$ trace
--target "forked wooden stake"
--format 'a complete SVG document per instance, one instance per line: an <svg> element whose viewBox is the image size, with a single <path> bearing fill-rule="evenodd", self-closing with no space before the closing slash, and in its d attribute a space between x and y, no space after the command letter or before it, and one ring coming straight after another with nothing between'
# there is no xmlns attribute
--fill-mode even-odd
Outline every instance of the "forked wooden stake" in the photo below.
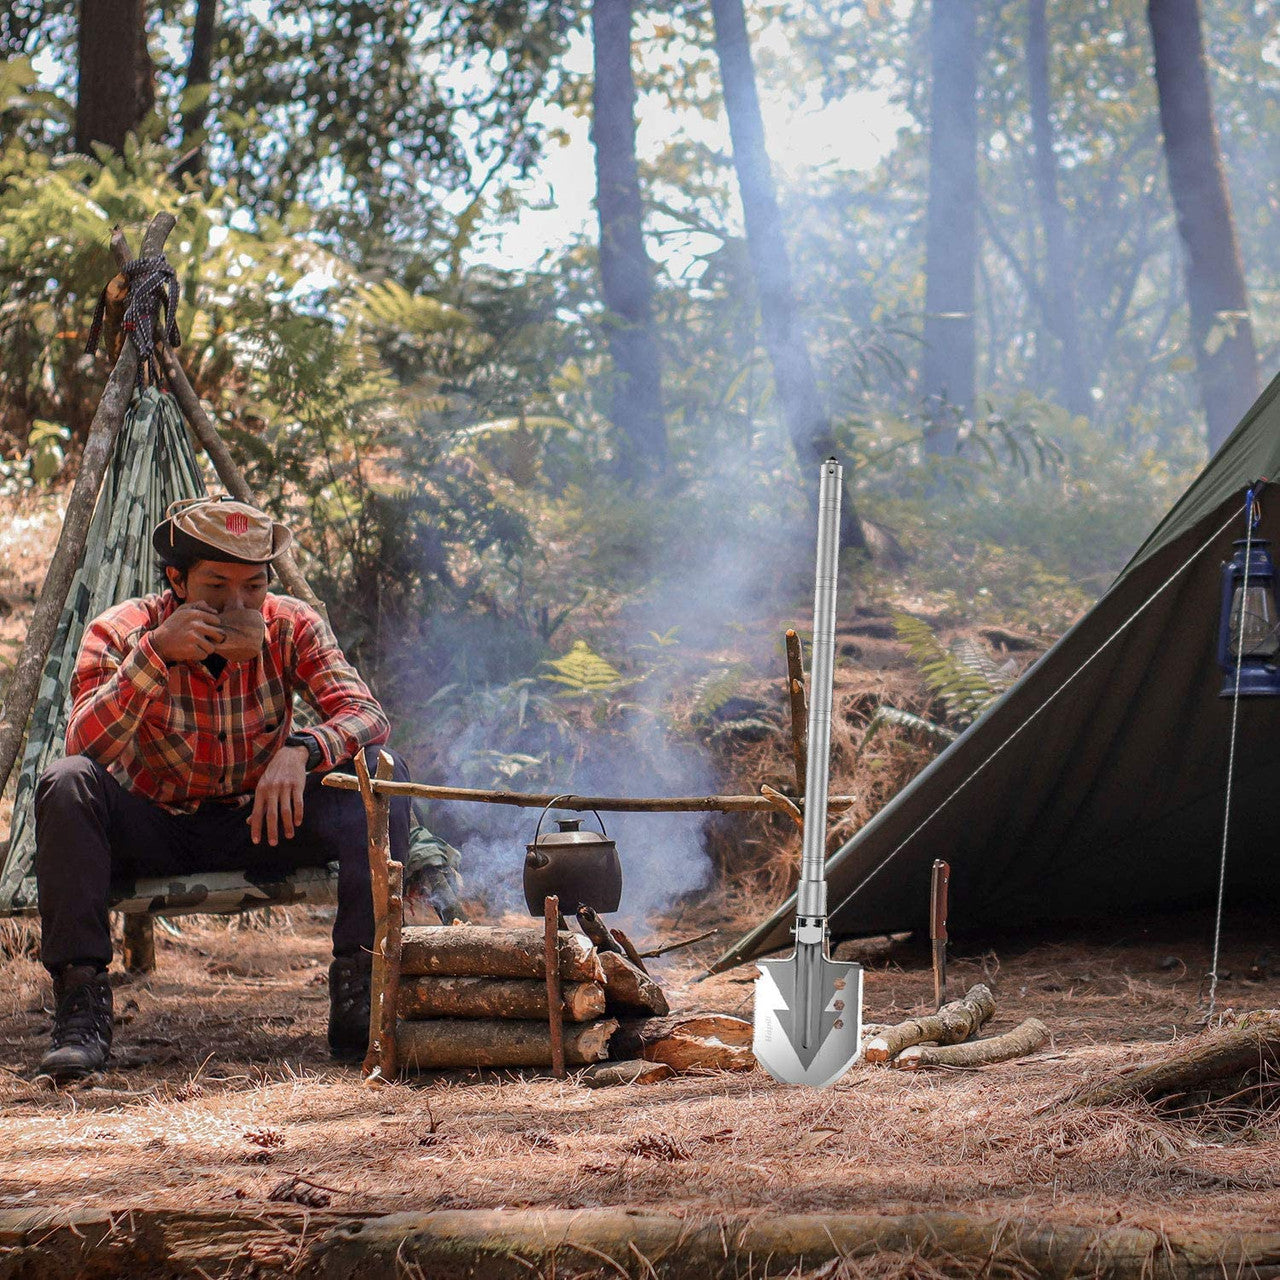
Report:
<svg viewBox="0 0 1280 1280"><path fill-rule="evenodd" d="M548 1017L552 1058L552 1071L555 1078L565 1079L564 1025L558 938L560 913L558 896L548 895L544 902L544 951L547 989Z"/></svg>
<svg viewBox="0 0 1280 1280"><path fill-rule="evenodd" d="M391 859L389 839L390 797L374 793L363 751L356 751L354 764L366 813L375 931L372 959L369 1043L362 1070L367 1077L377 1069L384 1079L392 1079L398 1071L396 1025L403 918L403 865ZM387 753L380 752L375 777L381 781L390 778L394 764Z"/></svg>

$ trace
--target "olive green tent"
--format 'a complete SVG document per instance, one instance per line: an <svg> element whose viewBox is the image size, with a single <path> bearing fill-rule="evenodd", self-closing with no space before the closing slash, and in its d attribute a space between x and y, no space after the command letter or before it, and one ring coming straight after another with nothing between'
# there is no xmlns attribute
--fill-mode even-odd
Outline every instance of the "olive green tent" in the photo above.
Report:
<svg viewBox="0 0 1280 1280"><path fill-rule="evenodd" d="M962 929L1116 916L1127 917L1215 902L1219 875L1232 702L1219 696L1223 676L1216 660L1221 565L1244 530L1245 491L1260 477L1277 481L1261 491L1262 522L1255 535L1280 545L1280 381L1278 376L1094 607L995 704L827 861L832 936L869 936L926 925L931 863L940 856L951 863L951 925ZM1280 697L1240 701L1227 872L1228 902L1280 903ZM721 957L714 972L788 945L795 908L794 897Z"/></svg>

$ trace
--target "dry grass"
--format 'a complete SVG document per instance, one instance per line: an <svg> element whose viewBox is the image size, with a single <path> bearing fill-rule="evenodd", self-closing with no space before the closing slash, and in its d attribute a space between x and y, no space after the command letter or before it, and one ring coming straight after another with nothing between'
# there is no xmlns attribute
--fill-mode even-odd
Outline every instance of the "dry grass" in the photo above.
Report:
<svg viewBox="0 0 1280 1280"><path fill-rule="evenodd" d="M324 1056L326 922L297 910L270 929L230 931L221 921L186 923L181 938L160 937L160 971L118 986L116 1063L91 1087L57 1093L30 1079L47 1025L45 981L35 962L20 955L4 960L0 1031L5 1046L0 1098L7 1143L0 1175L0 1206L209 1207L325 1196L338 1212L387 1212L410 1208L629 1205L702 1212L772 1210L892 1212L956 1209L1097 1223L1255 1225L1280 1219L1280 1113L1266 1088L1176 1115L1145 1106L1048 1114L1044 1105L1087 1075L1113 1073L1200 1029L1195 977L1207 966L1202 928L1179 935L1169 923L1153 941L1103 945L1083 937L957 959L956 985L985 977L995 984L998 1031L1035 1012L1055 1030L1054 1046L1036 1058L978 1071L910 1074L859 1066L834 1088L819 1092L783 1088L761 1073L679 1078L655 1085L595 1091L536 1075L451 1073L372 1089ZM884 1021L922 1009L931 981L900 949L867 974L867 1017ZM681 1003L750 1013L750 972L735 972L693 987L697 961L678 952L663 975ZM1280 1004L1280 973L1254 983L1233 979L1222 990L1239 1009ZM831 1276L932 1275L931 1264L897 1255L832 1271ZM1225 966L1244 975L1261 949L1262 937L1236 922ZM1186 964L1161 969L1170 952Z"/></svg>

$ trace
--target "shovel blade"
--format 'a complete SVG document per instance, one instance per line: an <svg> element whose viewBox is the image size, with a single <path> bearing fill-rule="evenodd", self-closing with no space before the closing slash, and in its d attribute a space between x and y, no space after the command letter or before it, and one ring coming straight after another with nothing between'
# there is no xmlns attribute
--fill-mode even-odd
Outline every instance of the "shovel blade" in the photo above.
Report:
<svg viewBox="0 0 1280 1280"><path fill-rule="evenodd" d="M857 963L832 961L825 954L825 948L815 948L816 954L803 956L800 949L790 958L758 961L760 976L756 979L753 1050L758 1061L772 1077L782 1083L822 1088L837 1081L848 1070L860 1052L862 1017L862 968Z"/></svg>

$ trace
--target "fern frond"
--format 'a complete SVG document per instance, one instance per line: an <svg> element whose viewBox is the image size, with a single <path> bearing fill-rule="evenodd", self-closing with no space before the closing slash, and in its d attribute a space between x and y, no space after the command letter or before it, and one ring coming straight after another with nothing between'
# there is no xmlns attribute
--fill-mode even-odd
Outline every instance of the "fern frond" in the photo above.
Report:
<svg viewBox="0 0 1280 1280"><path fill-rule="evenodd" d="M953 741L959 736L956 731L915 714L889 705L881 705L868 723L854 757L856 761L878 732L887 725L918 733L944 745Z"/></svg>
<svg viewBox="0 0 1280 1280"><path fill-rule="evenodd" d="M750 670L749 663L736 663L731 665L714 668L706 673L695 682L691 690L694 700L691 718L694 723L704 722L712 716L737 694Z"/></svg>
<svg viewBox="0 0 1280 1280"><path fill-rule="evenodd" d="M553 674L543 674L541 680L562 684L573 694L587 694L608 692L618 688L623 683L621 673L602 657L594 652L584 640L576 640L568 653L559 658L548 660L543 664L553 668Z"/></svg>
<svg viewBox="0 0 1280 1280"><path fill-rule="evenodd" d="M928 624L910 615L900 613L893 616L894 626L900 640L904 643L932 694L943 702L950 720L962 725L972 721L1003 692L1008 683L992 661L982 662L982 656L972 641L957 641L951 649L944 647Z"/></svg>

